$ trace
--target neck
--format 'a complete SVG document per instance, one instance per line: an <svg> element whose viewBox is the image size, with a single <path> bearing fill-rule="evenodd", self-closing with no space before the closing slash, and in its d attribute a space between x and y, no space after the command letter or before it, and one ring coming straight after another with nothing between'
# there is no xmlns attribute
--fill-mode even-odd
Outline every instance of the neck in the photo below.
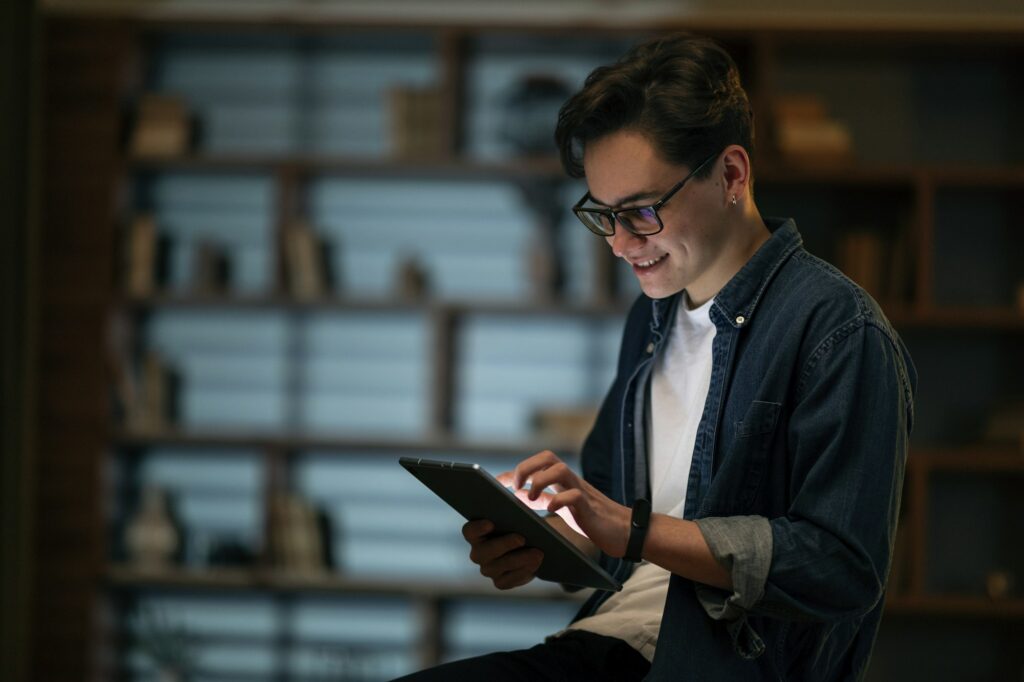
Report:
<svg viewBox="0 0 1024 682"><path fill-rule="evenodd" d="M744 202L745 210L722 227L725 235L726 243L716 263L701 280L693 283L686 289L688 305L691 310L699 307L716 295L740 270L770 237L770 232L761 218L760 213L752 201Z"/></svg>

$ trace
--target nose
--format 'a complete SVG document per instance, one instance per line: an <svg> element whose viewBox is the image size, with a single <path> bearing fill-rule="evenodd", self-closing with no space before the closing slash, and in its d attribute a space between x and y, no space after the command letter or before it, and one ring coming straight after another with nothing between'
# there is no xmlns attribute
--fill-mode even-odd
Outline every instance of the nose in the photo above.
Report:
<svg viewBox="0 0 1024 682"><path fill-rule="evenodd" d="M639 245L642 245L646 238L642 236L635 235L622 227L621 225L617 225L614 234L605 238L611 248L614 256L620 258L624 257L626 253L634 249Z"/></svg>

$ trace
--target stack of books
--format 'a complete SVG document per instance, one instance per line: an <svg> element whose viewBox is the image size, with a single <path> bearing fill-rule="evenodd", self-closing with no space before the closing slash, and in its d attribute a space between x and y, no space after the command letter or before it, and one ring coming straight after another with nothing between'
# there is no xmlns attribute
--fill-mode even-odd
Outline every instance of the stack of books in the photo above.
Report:
<svg viewBox="0 0 1024 682"><path fill-rule="evenodd" d="M190 135L189 115L183 100L178 96L159 94L148 94L143 96L138 103L136 120L130 141L130 149L133 155L141 157L171 157L183 155L189 149Z"/></svg>
<svg viewBox="0 0 1024 682"><path fill-rule="evenodd" d="M775 133L778 150L782 158L788 162L810 165L837 164L846 163L852 160L853 152L852 136L848 127L841 122L830 117L824 102L816 95L785 95L777 98L774 104Z"/></svg>

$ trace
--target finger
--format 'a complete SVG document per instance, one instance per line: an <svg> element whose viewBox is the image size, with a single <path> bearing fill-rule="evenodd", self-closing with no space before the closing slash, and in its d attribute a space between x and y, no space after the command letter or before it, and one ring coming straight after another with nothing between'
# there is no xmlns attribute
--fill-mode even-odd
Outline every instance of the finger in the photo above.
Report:
<svg viewBox="0 0 1024 682"><path fill-rule="evenodd" d="M510 573L519 573L524 572L535 573L543 561L543 554L540 550L533 548L526 548L505 554L493 561L481 565L480 573L486 577L497 580Z"/></svg>
<svg viewBox="0 0 1024 682"><path fill-rule="evenodd" d="M579 480L577 476L567 464L559 460L543 470L533 474L530 495L530 499L536 499L545 488L551 487L559 493L567 489L580 487Z"/></svg>
<svg viewBox="0 0 1024 682"><path fill-rule="evenodd" d="M564 508L572 508L586 502L582 490L575 488L564 491L553 496L547 508L548 512L556 512Z"/></svg>
<svg viewBox="0 0 1024 682"><path fill-rule="evenodd" d="M526 489L514 490L514 495L522 502L530 508L534 510L545 510L552 496L548 493L542 493L535 499L531 499L529 495L530 491Z"/></svg>
<svg viewBox="0 0 1024 682"><path fill-rule="evenodd" d="M583 536L589 538L589 536L582 528L577 521L572 511L569 507L563 507L555 510L555 513L568 525L570 529Z"/></svg>
<svg viewBox="0 0 1024 682"><path fill-rule="evenodd" d="M462 533L464 537L470 544L474 544L478 542L489 533L493 531L494 527L492 522L485 519L470 521L463 525L462 529Z"/></svg>
<svg viewBox="0 0 1024 682"><path fill-rule="evenodd" d="M470 554L470 560L481 566L492 563L501 557L515 550L522 548L525 544L525 538L517 534L507 534L496 538L483 540L473 545Z"/></svg>
<svg viewBox="0 0 1024 682"><path fill-rule="evenodd" d="M543 560L543 553L538 550L529 550L534 556L530 558L530 562L522 568L509 571L493 579L494 586L501 590L509 589L523 585L533 580Z"/></svg>
<svg viewBox="0 0 1024 682"><path fill-rule="evenodd" d="M517 465L513 473L513 488L520 489L535 471L541 470L550 466L561 460L550 450L544 450L524 460Z"/></svg>

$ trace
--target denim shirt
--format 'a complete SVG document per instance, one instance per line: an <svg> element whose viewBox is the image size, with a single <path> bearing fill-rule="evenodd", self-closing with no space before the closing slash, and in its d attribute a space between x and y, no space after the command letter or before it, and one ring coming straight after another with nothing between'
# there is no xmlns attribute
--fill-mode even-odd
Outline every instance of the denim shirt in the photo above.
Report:
<svg viewBox="0 0 1024 682"><path fill-rule="evenodd" d="M716 296L709 313L717 329L713 344L711 382L696 438L683 516L696 521L714 557L730 570L734 589L728 592L672 575L650 680L854 680L863 677L882 613L912 420L916 374L907 350L875 302L835 268L807 252L793 220L765 219L772 236ZM648 492L646 455L647 385L655 356L663 350L679 296L656 300L641 295L628 314L615 379L581 452L584 478L625 506ZM633 570L629 561L602 556L604 567L623 581ZM595 592L576 617L592 613L608 594Z"/></svg>

